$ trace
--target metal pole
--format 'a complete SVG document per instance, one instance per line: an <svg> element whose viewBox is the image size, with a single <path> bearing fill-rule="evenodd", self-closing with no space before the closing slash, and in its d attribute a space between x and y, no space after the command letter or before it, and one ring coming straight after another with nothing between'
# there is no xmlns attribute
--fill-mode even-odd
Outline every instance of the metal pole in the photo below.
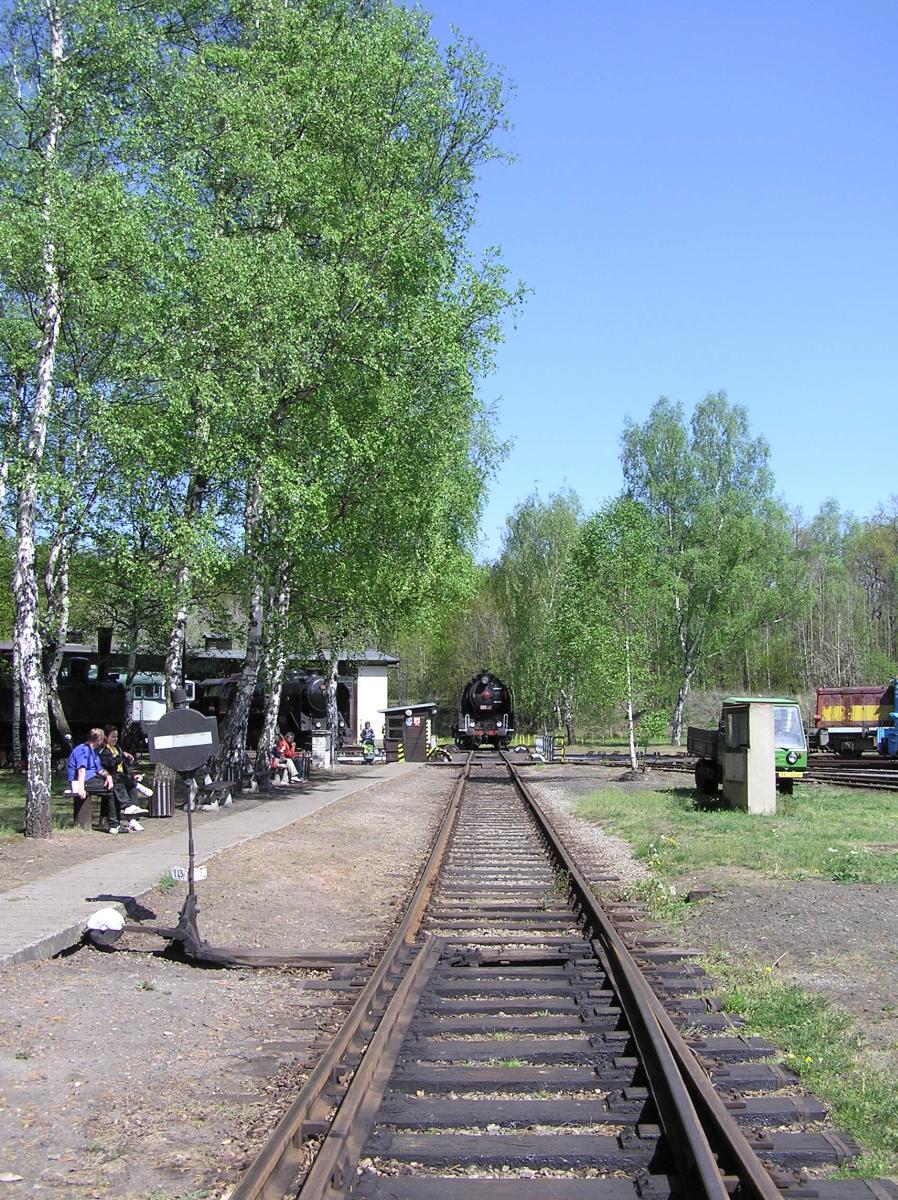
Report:
<svg viewBox="0 0 898 1200"><path fill-rule="evenodd" d="M185 775L185 783L187 787L187 812L188 834L188 901L195 896L195 881L194 876L195 858L194 839L192 817L194 800L198 789L191 787Z"/></svg>

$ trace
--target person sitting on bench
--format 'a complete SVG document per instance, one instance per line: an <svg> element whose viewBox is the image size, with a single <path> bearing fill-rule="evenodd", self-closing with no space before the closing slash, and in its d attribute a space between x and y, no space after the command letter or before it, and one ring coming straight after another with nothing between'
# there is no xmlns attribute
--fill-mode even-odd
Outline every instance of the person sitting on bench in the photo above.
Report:
<svg viewBox="0 0 898 1200"><path fill-rule="evenodd" d="M91 829L91 796L100 795L100 831L114 834L128 831L127 825L122 825L120 808L111 776L103 767L100 758L100 753L105 741L103 729L93 728L89 732L87 741L75 746L67 760L67 777L73 798L73 814L75 823L83 829Z"/></svg>
<svg viewBox="0 0 898 1200"><path fill-rule="evenodd" d="M278 740L272 760L272 769L278 773L280 783L285 784L295 783L299 778L299 772L294 761L296 754L295 739L293 733L287 733Z"/></svg>
<svg viewBox="0 0 898 1200"><path fill-rule="evenodd" d="M123 751L118 743L118 728L110 725L105 727L105 743L100 751L100 760L103 767L112 779L119 813L130 818L127 823L131 832L143 832L143 827L136 818L147 810L138 804L139 793L135 790L144 776L132 774L131 767L133 756Z"/></svg>

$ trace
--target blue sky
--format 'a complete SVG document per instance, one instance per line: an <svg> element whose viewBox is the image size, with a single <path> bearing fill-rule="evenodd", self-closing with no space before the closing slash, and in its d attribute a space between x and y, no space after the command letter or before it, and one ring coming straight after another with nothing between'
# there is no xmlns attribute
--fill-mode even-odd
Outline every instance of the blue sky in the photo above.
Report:
<svg viewBox="0 0 898 1200"><path fill-rule="evenodd" d="M500 433L515 442L491 493L483 524L483 555L495 555L506 514L537 486L543 496L568 484L591 511L620 488L619 437L626 416L641 421L662 392L690 408L708 391L726 390L770 443L778 490L787 503L811 513L830 495L857 515L866 515L898 489L894 481L898 316L898 4L891 0L751 0L536 3L532 0L432 0L433 31L444 39L454 23L517 85L508 110L515 129L504 139L518 161L487 166L481 181L477 242L500 245L510 271L533 291L499 353L497 372L482 382L483 397L497 403Z"/></svg>

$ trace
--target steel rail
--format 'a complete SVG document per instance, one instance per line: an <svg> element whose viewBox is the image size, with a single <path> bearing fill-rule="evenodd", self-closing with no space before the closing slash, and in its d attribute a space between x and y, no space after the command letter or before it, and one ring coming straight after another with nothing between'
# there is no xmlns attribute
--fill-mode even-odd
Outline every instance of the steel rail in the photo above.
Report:
<svg viewBox="0 0 898 1200"><path fill-rule="evenodd" d="M806 783L875 791L898 791L898 768L893 764L880 764L879 760L870 760L857 762L816 761L810 763L801 782ZM675 757L651 759L645 764L653 770L690 775L694 768L694 759L685 755L679 759ZM622 760L609 761L607 757L588 761L570 754L565 757L566 765L584 767L604 767L625 765ZM528 764L511 764L516 767Z"/></svg>
<svg viewBox="0 0 898 1200"><path fill-rule="evenodd" d="M778 1200L781 1194L692 1054L593 894L591 887L560 840L552 823L507 756L502 756L519 791L529 806L555 858L567 873L570 887L588 924L596 935L594 946L603 960L617 989L632 1034L640 1052L660 1121L676 1164L686 1180L694 1181L703 1191L694 1193L712 1200L724 1200L730 1193L723 1173L737 1175L740 1196L750 1200Z"/></svg>
<svg viewBox="0 0 898 1200"><path fill-rule="evenodd" d="M471 757L470 753L457 779L430 854L402 921L371 976L330 1045L302 1087L301 1091L274 1129L259 1154L238 1182L230 1200L281 1200L302 1167L304 1138L327 1130L326 1118L336 1101L326 1093L337 1083L341 1061L351 1049L356 1038L370 1032L372 1010L391 985L391 977L401 957L408 954L422 922L458 813L462 793L470 771Z"/></svg>
<svg viewBox="0 0 898 1200"><path fill-rule="evenodd" d="M423 992L445 947L445 938L428 937L399 984L382 1017L314 1161L297 1194L304 1200L321 1200L344 1195L355 1177L353 1169L370 1132L403 1043Z"/></svg>

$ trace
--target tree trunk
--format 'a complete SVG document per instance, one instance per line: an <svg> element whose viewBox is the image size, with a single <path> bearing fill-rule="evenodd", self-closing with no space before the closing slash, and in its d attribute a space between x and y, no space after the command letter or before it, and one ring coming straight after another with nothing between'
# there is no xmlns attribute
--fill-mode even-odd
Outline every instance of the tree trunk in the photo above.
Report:
<svg viewBox="0 0 898 1200"><path fill-rule="evenodd" d="M631 770L635 772L638 766L636 750L634 713L633 706L632 678L630 644L629 635L625 640L626 675L627 683L627 714L630 761Z"/></svg>
<svg viewBox="0 0 898 1200"><path fill-rule="evenodd" d="M172 692L184 682L184 662L187 616L187 607L192 576L188 561L180 561L177 572L175 595L175 608L168 638L168 647L165 664L167 705L172 706ZM194 474L189 480L184 519L189 525L200 515L209 479L205 476Z"/></svg>
<svg viewBox="0 0 898 1200"><path fill-rule="evenodd" d="M63 646L67 637L69 608L69 543L66 537L56 539L51 549L44 575L44 584L46 603L45 640L44 651L45 673L49 711L59 741L70 749L72 745L71 729L58 692L58 681L63 659Z"/></svg>
<svg viewBox="0 0 898 1200"><path fill-rule="evenodd" d="M559 708L561 716L561 723L565 729L567 745L573 745L575 740L575 735L573 705L571 693L567 688L560 689L559 704Z"/></svg>
<svg viewBox="0 0 898 1200"><path fill-rule="evenodd" d="M173 705L172 695L175 689L181 686L184 676L184 650L187 616L187 600L191 576L190 568L187 563L182 562L178 568L176 578L176 597L172 623L168 637L168 646L164 668L166 691L166 700L169 707Z"/></svg>
<svg viewBox="0 0 898 1200"><path fill-rule="evenodd" d="M173 707L173 691L183 685L187 616L187 611L192 575L189 563L183 560L178 564L175 593L175 608L168 638L168 646L164 668L166 699L169 708ZM189 482L185 510L185 519L189 524L200 515L209 478L205 476L193 474ZM176 778L173 771L161 763L156 763L154 775L154 788L163 783L169 783L174 788Z"/></svg>
<svg viewBox="0 0 898 1200"><path fill-rule="evenodd" d="M14 639L13 646L13 667L11 684L12 688L12 729L11 733L12 765L14 774L21 774L23 770L23 761L21 737L21 706L20 663L17 644Z"/></svg>
<svg viewBox="0 0 898 1200"><path fill-rule="evenodd" d="M38 591L35 564L34 529L38 471L26 468L26 477L20 490L17 530L18 539L13 579L13 587L16 600L15 635L19 657L18 678L21 684L26 730L27 772L25 815L25 836L48 839L52 834L50 799L50 728L39 625Z"/></svg>
<svg viewBox="0 0 898 1200"><path fill-rule="evenodd" d="M286 660L283 632L290 604L289 563L283 560L279 568L279 582L277 592L269 601L269 616L266 624L267 642L265 652L266 705L263 727L257 747L257 761L268 762L275 745Z"/></svg>
<svg viewBox="0 0 898 1200"><path fill-rule="evenodd" d="M338 663L340 655L340 648L333 647L329 651L328 680L327 720L331 735L330 742L330 766L334 766L336 762L339 738L339 713L337 701L337 685Z"/></svg>
<svg viewBox="0 0 898 1200"><path fill-rule="evenodd" d="M133 717L134 677L136 673L137 645L138 631L133 625L130 631L128 655L126 671L126 679L123 721L120 742L127 747L132 741Z"/></svg>
<svg viewBox="0 0 898 1200"><path fill-rule="evenodd" d="M42 203L45 230L41 257L45 290L41 310L41 338L36 387L18 493L17 544L13 575L15 603L15 638L19 654L19 669L26 726L27 772L25 815L25 836L47 838L53 835L50 801L50 731L39 625L39 601L35 557L35 532L39 478L54 390L56 356L61 323L62 296L56 252L51 225L53 210L50 179L63 118L58 100L64 49L61 16L57 0L47 0L46 9L50 46L50 97L48 131L42 153L47 181Z"/></svg>
<svg viewBox="0 0 898 1200"><path fill-rule="evenodd" d="M224 731L220 732L222 762L241 761L246 750L247 730L250 709L259 675L263 629L264 584L262 564L258 549L258 540L263 508L260 482L257 476L250 482L246 499L244 552L251 562L252 574L245 658L231 708Z"/></svg>
<svg viewBox="0 0 898 1200"><path fill-rule="evenodd" d="M685 703L688 696L695 667L687 666L684 672L683 679L680 686L672 718L671 731L671 738L672 744L678 747L681 745L682 727Z"/></svg>

